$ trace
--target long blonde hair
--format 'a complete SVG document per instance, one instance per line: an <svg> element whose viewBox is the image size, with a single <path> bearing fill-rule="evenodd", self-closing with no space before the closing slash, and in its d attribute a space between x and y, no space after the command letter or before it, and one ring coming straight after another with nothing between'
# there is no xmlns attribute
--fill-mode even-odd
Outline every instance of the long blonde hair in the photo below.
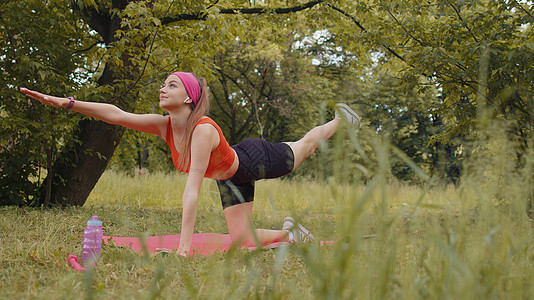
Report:
<svg viewBox="0 0 534 300"><path fill-rule="evenodd" d="M182 149L182 152L180 156L178 162L178 168L186 171L190 164L191 152L192 136L195 126L202 117L208 115L210 110L210 98L208 89L207 84L207 80L203 78L197 78L201 89L201 95L199 100L196 105L191 104L193 109L191 113L188 117L186 123L183 136L180 141L180 145Z"/></svg>

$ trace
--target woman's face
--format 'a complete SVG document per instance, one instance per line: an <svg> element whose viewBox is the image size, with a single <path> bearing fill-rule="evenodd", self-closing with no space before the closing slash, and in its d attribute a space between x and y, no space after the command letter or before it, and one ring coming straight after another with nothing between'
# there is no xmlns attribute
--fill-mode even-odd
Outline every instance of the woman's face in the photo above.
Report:
<svg viewBox="0 0 534 300"><path fill-rule="evenodd" d="M185 105L184 100L186 100L188 97L187 91L178 76L174 75L170 75L165 81L163 85L160 90L160 107L167 110Z"/></svg>

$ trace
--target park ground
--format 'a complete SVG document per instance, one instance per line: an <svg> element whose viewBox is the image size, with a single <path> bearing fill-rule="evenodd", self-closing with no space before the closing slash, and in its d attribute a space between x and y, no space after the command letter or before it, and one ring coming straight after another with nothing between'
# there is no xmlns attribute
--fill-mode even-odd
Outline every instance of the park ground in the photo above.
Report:
<svg viewBox="0 0 534 300"><path fill-rule="evenodd" d="M484 196L484 190L475 185L445 186L411 185L383 180L372 180L364 184L341 184L333 181L293 180L271 180L258 182L253 220L257 227L276 229L281 227L283 218L289 215L299 219L314 233L318 240L335 240L334 245L320 246L316 243L256 251L237 250L205 257L184 258L171 255L143 255L128 249L105 245L98 266L84 273L79 273L64 264L68 254L80 255L85 221L95 214L102 220L105 236L140 236L177 234L181 221L180 198L186 176L159 173L131 176L107 170L83 207L53 208L0 207L0 299L129 298L251 298L300 299L304 298L417 299L453 298L458 299L487 298L525 299L534 293L534 238L531 222L518 198L504 203ZM215 183L207 180L199 200L196 232L227 233Z"/></svg>

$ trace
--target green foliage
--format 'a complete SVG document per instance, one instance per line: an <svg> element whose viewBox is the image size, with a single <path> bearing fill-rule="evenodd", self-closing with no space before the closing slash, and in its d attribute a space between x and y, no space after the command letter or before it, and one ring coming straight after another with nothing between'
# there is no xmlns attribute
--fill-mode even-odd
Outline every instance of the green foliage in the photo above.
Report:
<svg viewBox="0 0 534 300"><path fill-rule="evenodd" d="M203 24L161 27L160 17L167 15L174 1L153 5L152 1L132 2L121 8L125 2L96 1L59 1L47 2L27 0L2 4L2 64L1 69L4 74L1 84L6 88L2 90L2 130L1 135L2 157L17 158L6 164L0 179L10 188L2 199L9 199L9 192L23 198L16 201L20 204L44 203L49 184L65 184L72 179L62 177L59 169L53 168L68 156L72 157L73 143L82 143L83 136L71 136L80 117L57 109L50 109L23 98L16 88L22 86L59 96L76 94L77 99L92 101L103 101L115 104L129 111L138 112L154 112L154 93L147 97L148 93L158 90L153 86L161 83L161 74L166 74L184 62L201 75L207 68L199 63L199 58L208 53L210 40L225 37L214 30L219 27L216 20L211 19ZM9 168L9 174L17 173L26 179L13 185L15 177L6 174ZM190 35L182 42L176 43L176 33ZM206 43L192 52L190 41ZM103 156L93 148L95 160ZM40 174L50 175L45 182ZM166 42L172 43L172 47L166 47ZM174 53L186 55L177 58ZM67 7L67 3L73 3L72 8ZM19 10L22 5L28 9Z"/></svg>
<svg viewBox="0 0 534 300"><path fill-rule="evenodd" d="M224 49L215 54L212 64L216 67L215 77L210 83L210 89L213 95L212 116L221 126L231 144L235 144L248 137L262 137L274 142L299 140L308 130L333 116L332 109L328 110L322 122L319 115L319 109L324 103L343 102L351 104L364 117L364 131L362 139L363 147L369 149L374 131L389 135L388 139L428 172L456 181L457 174L449 169L458 169L458 163L449 149L436 143L430 144L431 139L438 130L437 110L438 100L435 90L429 88L419 93L416 89L408 90L400 86L401 82L384 71L383 63L373 63L372 54L365 56L355 56L337 47L338 36L322 32L309 33L309 27L300 27L302 20L297 18L293 27L281 22L275 31L270 27L246 23L249 29L237 39L222 43ZM320 154L313 157L292 175L323 178L330 176L318 170L328 164L328 174L333 174L335 166L328 158L329 154ZM136 162L140 144L137 139L127 139L119 149L120 153L132 153L128 155L120 154L121 166L131 173L133 164L139 166ZM416 180L401 161L393 170L393 175L404 180ZM376 164L364 159L373 153L361 155L355 148L352 157L372 172ZM355 171L345 179L350 181L361 176ZM355 60L360 62L359 68L354 68ZM448 151L447 156L442 154L443 148ZM155 153L149 150L149 157Z"/></svg>
<svg viewBox="0 0 534 300"><path fill-rule="evenodd" d="M121 143L115 152L109 166L111 169L121 171L133 175L140 172L170 172L175 170L170 157L170 151L169 147L164 140L158 137L148 135L130 130L126 132Z"/></svg>
<svg viewBox="0 0 534 300"><path fill-rule="evenodd" d="M423 87L428 83L435 84L443 97L438 112L445 124L445 128L434 139L445 143L451 142L458 136L464 136L477 126L473 123L479 114L479 109L487 106L491 107L493 116L499 116L516 122L511 131L512 136L522 141L517 153L523 153L529 146L528 136L532 131L532 102L533 92L531 84L533 73L531 61L534 55L532 28L531 3L512 1L371 1L367 5L352 7L348 3L341 2L338 6L354 19L347 18L345 23L352 23L354 28L361 28L356 26L354 20L360 21L365 29L343 34L361 41L371 49L381 46L380 50L390 58L392 68L403 80L408 89L418 86ZM350 43L344 43L348 50L361 48Z"/></svg>
<svg viewBox="0 0 534 300"><path fill-rule="evenodd" d="M287 141L299 139L309 128L309 124L317 122L310 112L316 112L317 99L328 100L332 99L334 94L330 82L311 65L309 56L296 46L296 39L310 31L299 19L289 21L277 16L244 18L243 16L236 16L226 21L238 23L242 27L235 27L230 31L222 30L226 35L221 37L214 36L209 38L217 38L209 51L203 54L206 58L201 62L205 66L211 66L215 71L204 74L208 79L213 97L212 104L212 117L219 123L231 144L235 144L248 137L263 137L274 142ZM169 39L167 45L167 36L174 33L171 27L165 29L157 38L168 47L177 47L175 39ZM138 143L135 139L127 139L118 150L122 153L136 147ZM120 164L127 168L134 164L133 157L122 156ZM158 54L158 59L162 59L166 62L174 58L166 51ZM155 98L156 90L151 90L144 93L146 99ZM203 73L192 68L196 74L202 77ZM147 106L146 112L150 112L154 107ZM151 156L160 153L149 152ZM180 28L182 34L187 29ZM196 36L203 33L197 31ZM239 38L234 37L239 33Z"/></svg>
<svg viewBox="0 0 534 300"><path fill-rule="evenodd" d="M296 140L319 121L318 108L322 103L351 102L373 128L387 134L390 141L431 174L456 179L460 159L455 154L472 152L466 143L480 127L477 120L487 120L481 114L510 121L508 129L520 162L531 147L532 119L533 44L531 3L514 1L348 1L321 2L297 13L281 13L276 8L298 6L300 1L277 2L235 1L213 2L199 1L124 1L64 0L46 1L24 0L2 4L1 47L2 92L0 140L3 158L25 158L7 163L5 169L25 178L10 189L24 199L16 203L27 203L36 200L37 187L45 191L41 174L55 174L54 166L74 151L70 145L82 142L83 137L70 135L78 125L78 118L61 110L50 110L22 99L15 87L24 86L57 95L75 95L83 100L109 102L134 113L161 112L155 101L159 85L168 73L177 70L191 71L208 79L218 102L213 111L232 143L249 136L262 136L273 141ZM371 150L373 131L361 132L362 149L351 154L369 172L375 171ZM145 147L136 135L129 134L117 166L122 164L126 168L133 166L130 155ZM406 167L393 161L392 174L403 179L414 180ZM316 162L329 163L326 158L310 159L310 166L302 168L303 173L313 173ZM52 177L55 183L67 183L70 179L58 175ZM157 149L166 146L159 141L147 143ZM152 164L167 168L160 157ZM1 180L12 182L3 170ZM150 149L152 158L163 154ZM255 7L268 9L251 11Z"/></svg>
<svg viewBox="0 0 534 300"><path fill-rule="evenodd" d="M317 102L317 94L319 89L323 90L322 100L329 100L328 95L328 79L322 78L311 64L310 59L295 47L296 39L304 33L302 29L293 29L284 23L260 26L256 23L248 25L248 30L236 40L230 40L224 43L224 49L213 57L213 63L216 67L215 80L211 85L213 96L213 117L222 127L232 145L248 137L261 137L273 142L279 142L295 140L301 138L302 125L315 121L309 116L309 111L315 111L314 106Z"/></svg>
<svg viewBox="0 0 534 300"><path fill-rule="evenodd" d="M95 0L72 0L68 1L76 5L81 9L83 10L84 9L93 8L98 9L98 6ZM61 1L57 1L55 2L59 2ZM63 2L62 0L61 2Z"/></svg>
<svg viewBox="0 0 534 300"><path fill-rule="evenodd" d="M362 108L361 112L371 128L382 135L409 157L416 164L432 175L448 181L456 181L459 175L458 171L461 166L461 157L454 155L459 149L455 146L444 144L434 140L436 135L440 132L442 124L438 108L440 99L437 95L437 90L430 88L424 90L414 89L406 89L400 80L393 77L378 66L358 87L359 94L355 96L356 103ZM416 178L404 161L396 159L392 163L392 174L399 179L417 182Z"/></svg>
<svg viewBox="0 0 534 300"><path fill-rule="evenodd" d="M38 188L42 182L41 169L52 168L52 161L56 157L59 145L70 143L74 140L68 133L72 128L72 114L43 107L24 98L18 91L19 86L59 95L71 95L82 77L76 71L76 64L82 60L71 55L73 50L84 45L82 38L84 29L73 20L72 11L65 11L59 3L47 4L40 1L18 2L3 2L0 6L2 21L0 28L0 69L3 75L0 79L1 91L0 113L0 144L2 164L0 168L0 204L4 205L9 204L26 205L36 201Z"/></svg>

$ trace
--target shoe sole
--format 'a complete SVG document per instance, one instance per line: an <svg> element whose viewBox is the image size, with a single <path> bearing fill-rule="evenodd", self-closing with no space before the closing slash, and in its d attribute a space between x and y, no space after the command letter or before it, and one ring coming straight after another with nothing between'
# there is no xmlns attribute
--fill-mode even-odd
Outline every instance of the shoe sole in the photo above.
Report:
<svg viewBox="0 0 534 300"><path fill-rule="evenodd" d="M314 235L309 232L304 226L299 223L296 223L294 219L290 217L286 217L284 220L284 224L287 222L291 222L291 226L288 226L288 228L282 227L283 230L291 230L295 228L296 227L298 227L300 237L301 241L299 242L305 242L305 240L314 241ZM297 224L296 226L294 225Z"/></svg>
<svg viewBox="0 0 534 300"><path fill-rule="evenodd" d="M305 227L300 224L298 224L299 231L301 231L301 237L302 241L300 242L305 242L306 238L310 240L308 241L314 241L314 237Z"/></svg>
<svg viewBox="0 0 534 300"><path fill-rule="evenodd" d="M343 103L340 103L336 104L336 107L339 107L344 109L349 113L351 117L357 121L357 126L355 126L359 128L361 123L361 120L358 114L347 105Z"/></svg>

